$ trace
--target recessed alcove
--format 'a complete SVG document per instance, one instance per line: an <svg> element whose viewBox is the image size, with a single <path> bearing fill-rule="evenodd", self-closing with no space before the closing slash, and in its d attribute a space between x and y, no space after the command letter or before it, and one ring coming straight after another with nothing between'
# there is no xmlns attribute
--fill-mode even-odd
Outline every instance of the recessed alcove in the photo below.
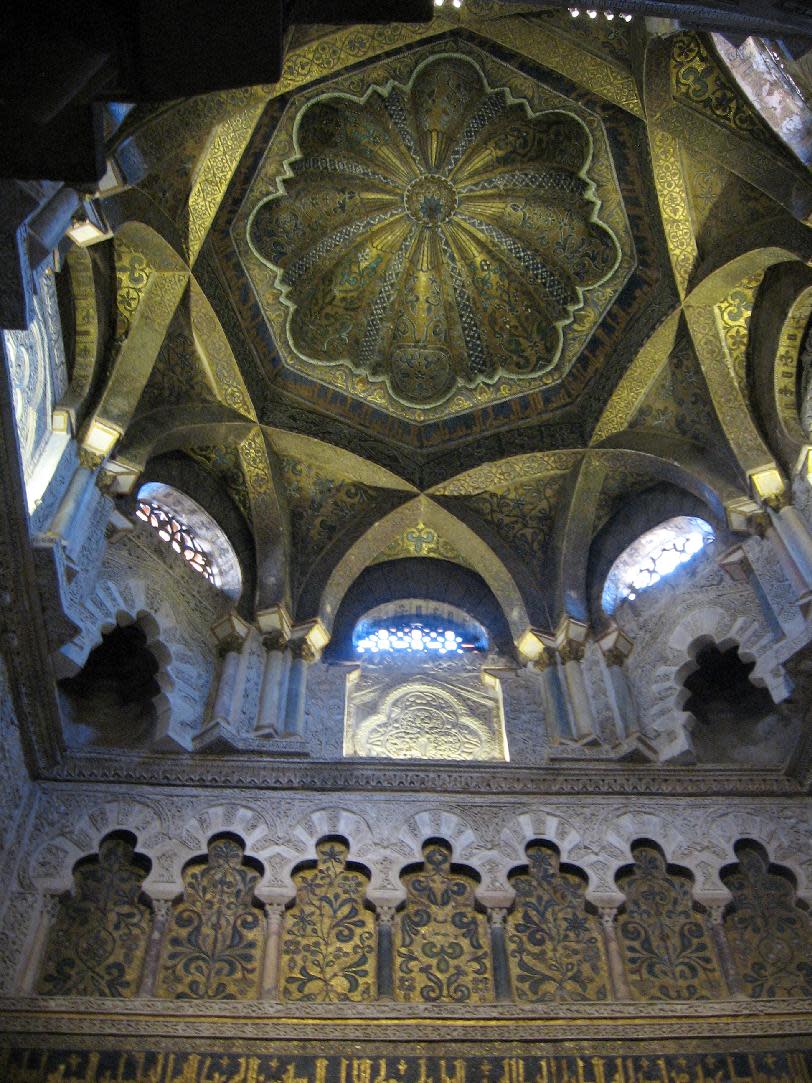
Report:
<svg viewBox="0 0 812 1083"><path fill-rule="evenodd" d="M146 742L150 737L156 718L155 698L162 692L157 679L160 663L147 645L147 635L137 623L122 626L118 625L103 635L102 640L89 654L83 667L73 676L62 679L59 686L68 743L81 745L92 744L127 746Z"/></svg>

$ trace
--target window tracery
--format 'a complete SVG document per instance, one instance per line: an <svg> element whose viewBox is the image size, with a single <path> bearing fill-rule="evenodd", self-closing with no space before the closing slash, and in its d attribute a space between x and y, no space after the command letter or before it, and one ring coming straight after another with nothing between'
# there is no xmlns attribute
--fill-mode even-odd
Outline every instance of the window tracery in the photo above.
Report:
<svg viewBox="0 0 812 1083"><path fill-rule="evenodd" d="M161 539L171 545L173 549L187 560L191 566L215 586L218 581L217 572L208 553L189 526L170 510L153 500L139 500L135 515L155 529Z"/></svg>
<svg viewBox="0 0 812 1083"><path fill-rule="evenodd" d="M615 560L606 579L602 596L602 605L605 612L610 613L623 601L635 599L639 593L655 585L699 554L715 537L712 527L703 519L693 516L679 516L665 521L642 535Z"/></svg>
<svg viewBox="0 0 812 1083"><path fill-rule="evenodd" d="M225 533L212 516L191 497L169 485L161 482L148 482L141 487L137 495L135 516L155 530L160 538L209 582L235 601L242 592L242 572L234 549Z"/></svg>

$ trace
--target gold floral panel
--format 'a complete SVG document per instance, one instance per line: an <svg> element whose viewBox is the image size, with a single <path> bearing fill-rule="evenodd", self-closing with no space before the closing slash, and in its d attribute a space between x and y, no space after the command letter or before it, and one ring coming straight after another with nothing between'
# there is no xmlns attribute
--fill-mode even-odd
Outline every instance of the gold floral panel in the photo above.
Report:
<svg viewBox="0 0 812 1083"><path fill-rule="evenodd" d="M632 996L640 1000L676 1000L717 999L725 994L716 955L704 917L695 907L688 875L668 872L662 852L655 845L638 845L633 848L634 865L618 874L618 885L627 897L617 921L617 934Z"/></svg>
<svg viewBox="0 0 812 1083"><path fill-rule="evenodd" d="M165 935L155 996L177 999L254 999L258 997L265 940L263 914L254 904L254 890L261 874L243 863L243 847L235 840L229 837L211 840L208 849L208 859L186 867L183 872L184 892L182 900L173 909Z"/></svg>
<svg viewBox="0 0 812 1083"><path fill-rule="evenodd" d="M510 875L511 885L516 892L516 902L505 922L509 971L513 996L516 1001L601 1001L609 999L609 978L601 924L597 915L588 911L585 896L586 879L573 870L560 868L558 852L552 845L536 843L527 847L528 864L525 871L519 870Z"/></svg>
<svg viewBox="0 0 812 1083"><path fill-rule="evenodd" d="M80 863L74 871L74 891L60 900L58 911L48 939L37 988L39 995L129 997L137 995L152 925L152 914L143 898L141 888L149 866L147 861L138 861L133 844L128 839L112 836L102 841L97 857Z"/></svg>
<svg viewBox="0 0 812 1083"><path fill-rule="evenodd" d="M364 901L369 878L358 868L348 867L349 846L343 840L321 840L316 848L317 866L295 871L296 897L294 904L285 912L281 950L281 996L288 1001L362 1001L376 998L377 949L375 917Z"/></svg>
<svg viewBox="0 0 812 1083"><path fill-rule="evenodd" d="M402 1001L424 1003L446 1002L467 1003L485 1003L494 1000L493 974L489 930L486 915L477 912L474 892L476 883L471 873L451 864L451 848L442 840L431 840L423 846L424 865L418 870L405 872L401 877L407 896L404 907L397 913L394 926L394 986L396 998Z"/></svg>
<svg viewBox="0 0 812 1083"><path fill-rule="evenodd" d="M787 876L770 869L768 859L757 846L744 845L737 847L738 864L723 874L722 879L734 899L724 918L724 931L734 965L744 992L751 997L812 997L812 921L809 914L796 904L794 884Z"/></svg>
<svg viewBox="0 0 812 1083"><path fill-rule="evenodd" d="M344 368L378 389L380 404L404 417L445 405L453 412L460 408L459 392L480 398L525 392L563 379L575 356L564 348L569 328L588 335L618 288L613 277L621 262L621 247L614 231L603 220L593 164L596 143L585 121L566 106L535 111L504 86L494 87L472 57L455 52L432 55L418 63L406 79L371 84L363 94L327 93L306 103L297 115L289 154L273 189L252 207L244 228L250 256L246 266L266 309L275 294L288 309L281 346L290 363L307 375L325 379L328 369Z"/></svg>

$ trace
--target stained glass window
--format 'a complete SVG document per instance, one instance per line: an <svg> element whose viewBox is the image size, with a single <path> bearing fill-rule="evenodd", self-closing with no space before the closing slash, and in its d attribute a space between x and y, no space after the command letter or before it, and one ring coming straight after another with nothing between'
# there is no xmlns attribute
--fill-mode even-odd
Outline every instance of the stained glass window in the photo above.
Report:
<svg viewBox="0 0 812 1083"><path fill-rule="evenodd" d="M155 501L139 499L136 511L137 517L148 523L155 529L162 540L171 545L173 549L187 560L191 566L213 584L217 586L217 575L216 570L206 550L189 527L172 512Z"/></svg>
<svg viewBox="0 0 812 1083"><path fill-rule="evenodd" d="M680 516L666 521L642 535L616 559L606 579L602 597L604 611L611 613L622 600L636 598L639 593L655 585L679 567L690 561L715 538L711 525L698 517Z"/></svg>

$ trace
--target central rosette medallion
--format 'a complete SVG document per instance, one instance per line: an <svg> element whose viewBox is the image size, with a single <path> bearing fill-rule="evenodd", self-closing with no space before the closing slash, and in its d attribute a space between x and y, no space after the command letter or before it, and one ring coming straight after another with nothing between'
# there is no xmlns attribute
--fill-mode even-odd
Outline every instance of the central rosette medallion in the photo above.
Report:
<svg viewBox="0 0 812 1083"><path fill-rule="evenodd" d="M408 186L404 198L404 204L407 212L414 222L437 225L449 218L459 204L457 194L452 184L440 176L428 175L416 179Z"/></svg>
<svg viewBox="0 0 812 1083"><path fill-rule="evenodd" d="M408 406L434 406L449 398L457 388L477 388L505 377L535 378L552 370L561 356L564 335L587 292L610 277L621 257L615 236L598 218L600 205L587 172L593 151L590 134L578 116L556 108L537 114L505 89L491 89L475 62L461 55L440 55L420 63L407 85L372 86L361 98L330 93L303 106L294 129L295 150L274 193L259 203L248 221L248 241L255 255L276 273L276 287L289 311L286 328L289 346L304 363L316 367L344 364L373 381L384 381L393 397Z"/></svg>

